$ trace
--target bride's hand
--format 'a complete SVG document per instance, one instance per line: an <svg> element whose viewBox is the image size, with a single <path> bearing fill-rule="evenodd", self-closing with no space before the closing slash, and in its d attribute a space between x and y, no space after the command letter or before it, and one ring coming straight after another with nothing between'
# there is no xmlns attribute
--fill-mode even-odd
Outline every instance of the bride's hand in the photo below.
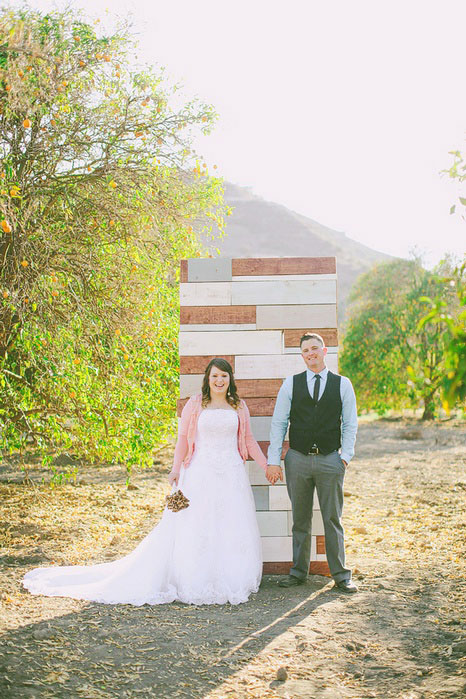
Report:
<svg viewBox="0 0 466 699"><path fill-rule="evenodd" d="M177 473L174 473L173 471L169 473L168 478L170 485L173 485L174 483L177 485L178 485L179 475L181 474Z"/></svg>

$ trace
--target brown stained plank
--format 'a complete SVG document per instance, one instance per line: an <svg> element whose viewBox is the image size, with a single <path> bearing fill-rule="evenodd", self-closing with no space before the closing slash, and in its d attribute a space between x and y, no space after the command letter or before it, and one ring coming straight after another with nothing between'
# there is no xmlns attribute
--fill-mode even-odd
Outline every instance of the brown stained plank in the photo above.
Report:
<svg viewBox="0 0 466 699"><path fill-rule="evenodd" d="M220 357L220 355L210 355L206 356L180 356L180 374L204 374L206 368L208 364L213 358ZM222 355L221 358L226 359L232 367L233 371L235 370L235 355Z"/></svg>
<svg viewBox="0 0 466 699"><path fill-rule="evenodd" d="M265 397L261 398L255 397L249 397L246 401L249 411L251 416L272 416L275 404L276 397ZM178 416L181 415L181 411L188 399L187 398L177 400L177 412Z"/></svg>
<svg viewBox="0 0 466 699"><path fill-rule="evenodd" d="M265 456L267 456L267 453L269 445L269 441L259 441L258 443ZM288 451L289 446L289 442L285 441L283 444L281 459L283 460L287 451ZM254 460L252 459L247 459L250 460Z"/></svg>
<svg viewBox="0 0 466 699"><path fill-rule="evenodd" d="M241 398L247 399L251 398L268 397L276 398L283 381L282 379L238 379L236 381L237 391Z"/></svg>
<svg viewBox="0 0 466 699"><path fill-rule="evenodd" d="M186 260L181 260L180 263L180 283L187 283L188 281L188 261Z"/></svg>
<svg viewBox="0 0 466 699"><path fill-rule="evenodd" d="M247 405L251 416L272 416L274 409L276 400L276 396L274 397L251 397L246 400Z"/></svg>
<svg viewBox="0 0 466 699"><path fill-rule="evenodd" d="M182 306L180 310L180 324L202 324L206 323L213 324L230 324L239 323L243 324L256 322L256 306Z"/></svg>
<svg viewBox="0 0 466 699"><path fill-rule="evenodd" d="M325 541L325 536L321 535L317 536L316 537L316 553L319 554L326 554Z"/></svg>
<svg viewBox="0 0 466 699"><path fill-rule="evenodd" d="M310 571L309 569L310 574L328 576L326 577L331 577L330 570L327 561L312 561L310 564Z"/></svg>
<svg viewBox="0 0 466 699"><path fill-rule="evenodd" d="M288 575L293 563L291 562L263 562L263 574L274 575ZM310 563L309 574L320 575L331 577L328 563L324 561L312 561Z"/></svg>
<svg viewBox="0 0 466 699"><path fill-rule="evenodd" d="M281 379L263 379L261 380L237 380L236 383L238 393L240 397L246 400L251 416L272 416L277 394L283 382ZM177 415L180 416L182 410L188 399L187 398L177 400ZM197 374L203 372L193 372Z"/></svg>
<svg viewBox="0 0 466 699"><path fill-rule="evenodd" d="M336 273L336 257L323 257L289 258L261 258L257 259L253 258L235 259L232 260L232 276L269 275L315 274L332 274Z"/></svg>
<svg viewBox="0 0 466 699"><path fill-rule="evenodd" d="M326 346L333 347L338 345L338 332L336 328L306 328L302 329L284 329L284 339L285 347L299 347L301 337L306 333L316 333L322 336Z"/></svg>

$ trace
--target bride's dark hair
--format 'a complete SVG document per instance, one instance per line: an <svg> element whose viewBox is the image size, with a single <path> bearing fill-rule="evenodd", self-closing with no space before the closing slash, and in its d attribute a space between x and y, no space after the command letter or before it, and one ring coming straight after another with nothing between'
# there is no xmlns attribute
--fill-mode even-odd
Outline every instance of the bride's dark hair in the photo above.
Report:
<svg viewBox="0 0 466 699"><path fill-rule="evenodd" d="M237 391L232 368L229 362L222 358L213 358L206 367L202 385L202 406L205 408L211 399L209 380L211 370L214 366L224 372L229 373L229 384L226 395L227 402L235 409L239 406L240 400Z"/></svg>

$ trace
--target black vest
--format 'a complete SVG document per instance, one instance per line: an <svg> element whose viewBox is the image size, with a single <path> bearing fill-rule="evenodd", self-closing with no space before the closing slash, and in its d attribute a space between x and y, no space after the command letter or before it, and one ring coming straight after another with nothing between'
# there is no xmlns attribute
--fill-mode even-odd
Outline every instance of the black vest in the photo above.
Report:
<svg viewBox="0 0 466 699"><path fill-rule="evenodd" d="M293 376L293 391L291 404L289 438L290 447L304 454L308 454L312 446L316 445L323 454L328 454L340 448L341 444L341 421L342 405L340 391L341 376L328 371L325 389L319 401L315 403L309 392L307 384L307 371Z"/></svg>

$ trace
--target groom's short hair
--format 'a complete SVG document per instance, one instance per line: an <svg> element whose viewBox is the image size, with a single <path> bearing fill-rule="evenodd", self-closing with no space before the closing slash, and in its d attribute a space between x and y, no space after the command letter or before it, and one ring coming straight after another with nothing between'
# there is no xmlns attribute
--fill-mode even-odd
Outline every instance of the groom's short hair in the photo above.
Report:
<svg viewBox="0 0 466 699"><path fill-rule="evenodd" d="M307 332L301 337L300 342L300 347L302 346L303 342L308 341L306 340L314 339L320 342L323 348L324 346L325 348L325 343L321 335L314 333L311 332Z"/></svg>

